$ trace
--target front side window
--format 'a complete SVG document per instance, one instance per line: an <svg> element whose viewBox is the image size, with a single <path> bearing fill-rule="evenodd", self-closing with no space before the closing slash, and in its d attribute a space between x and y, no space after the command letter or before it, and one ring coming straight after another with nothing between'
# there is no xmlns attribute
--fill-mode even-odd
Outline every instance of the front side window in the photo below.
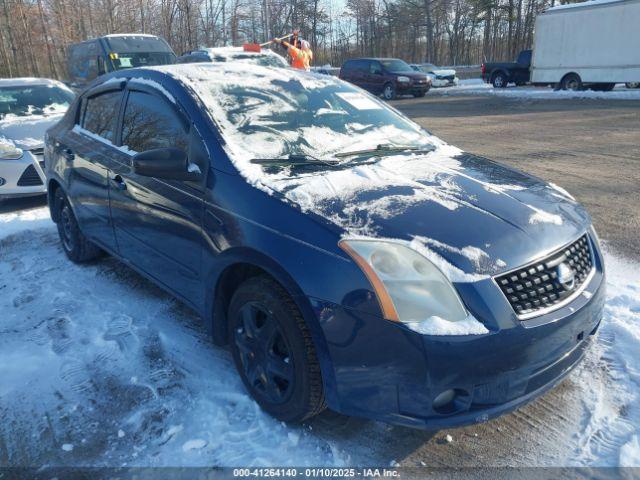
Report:
<svg viewBox="0 0 640 480"><path fill-rule="evenodd" d="M86 105L82 125L83 128L111 142L115 141L115 128L120 107L120 103L122 95L122 91L111 91L91 97L86 100Z"/></svg>
<svg viewBox="0 0 640 480"><path fill-rule="evenodd" d="M392 72L412 72L411 66L402 60L396 59L390 59L380 61L387 71Z"/></svg>
<svg viewBox="0 0 640 480"><path fill-rule="evenodd" d="M122 144L134 152L142 152L153 149L173 147L188 151L188 125L184 120L166 100L157 96L148 93L137 91L130 91L123 119Z"/></svg>

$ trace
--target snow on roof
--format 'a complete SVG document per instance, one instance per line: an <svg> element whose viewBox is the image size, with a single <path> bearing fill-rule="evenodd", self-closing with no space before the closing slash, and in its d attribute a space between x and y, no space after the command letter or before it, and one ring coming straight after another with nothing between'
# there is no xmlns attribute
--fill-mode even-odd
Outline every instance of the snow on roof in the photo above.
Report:
<svg viewBox="0 0 640 480"><path fill-rule="evenodd" d="M104 35L103 38L108 38L127 37L133 37L131 36L139 37L160 38L155 35L142 33L120 33L116 34L112 34Z"/></svg>
<svg viewBox="0 0 640 480"><path fill-rule="evenodd" d="M64 84L56 80L46 78L26 77L21 77L19 78L0 79L0 87L15 87L33 85L49 85L64 86Z"/></svg>
<svg viewBox="0 0 640 480"><path fill-rule="evenodd" d="M249 51L245 51L242 47L231 47L221 47L205 48L201 51L205 51L212 55L230 57L240 54L245 55L277 55L276 53L267 48L262 48L260 52Z"/></svg>
<svg viewBox="0 0 640 480"><path fill-rule="evenodd" d="M614 3L623 3L628 0L591 0L587 1L559 5L546 9L545 12L549 12L568 9L579 8L601 5L609 4Z"/></svg>

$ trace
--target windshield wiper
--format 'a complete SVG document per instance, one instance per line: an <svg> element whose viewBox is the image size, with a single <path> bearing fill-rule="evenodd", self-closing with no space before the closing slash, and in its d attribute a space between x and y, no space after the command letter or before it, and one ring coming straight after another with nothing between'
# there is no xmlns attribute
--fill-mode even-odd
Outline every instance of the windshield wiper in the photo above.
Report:
<svg viewBox="0 0 640 480"><path fill-rule="evenodd" d="M282 158L259 158L251 159L251 163L284 167L293 166L322 165L332 167L334 167L340 163L336 160L323 160L310 155L298 154L293 154Z"/></svg>
<svg viewBox="0 0 640 480"><path fill-rule="evenodd" d="M433 151L435 147L422 147L407 145L379 144L374 148L355 151L340 152L333 156L337 158L344 158L354 156L370 155L377 156L383 156L390 153L413 152L427 153Z"/></svg>

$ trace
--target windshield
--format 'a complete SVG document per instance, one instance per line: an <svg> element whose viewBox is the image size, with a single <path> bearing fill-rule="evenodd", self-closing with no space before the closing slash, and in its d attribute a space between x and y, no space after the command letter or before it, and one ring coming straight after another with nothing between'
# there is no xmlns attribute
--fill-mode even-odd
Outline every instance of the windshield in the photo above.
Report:
<svg viewBox="0 0 640 480"><path fill-rule="evenodd" d="M413 71L409 64L401 60L397 59L392 59L390 60L380 60L385 69L392 72L409 72Z"/></svg>
<svg viewBox="0 0 640 480"><path fill-rule="evenodd" d="M240 65L228 64L223 70L219 67L213 71L199 64L190 64L181 79L196 91L221 129L224 137L235 154L244 161L260 158L285 158L291 155L311 156L333 161L340 152L374 148L381 144L409 146L417 148L429 148L431 137L418 126L387 106L382 102L345 82L326 76L292 71L283 76L281 69L263 68L250 73Z"/></svg>
<svg viewBox="0 0 640 480"><path fill-rule="evenodd" d="M64 113L74 99L74 95L72 91L55 85L31 85L27 86L0 87L0 118L12 115L18 116L37 115L60 113Z"/></svg>
<svg viewBox="0 0 640 480"><path fill-rule="evenodd" d="M173 53L161 52L112 52L111 56L115 71L129 68L160 65L173 64L176 58Z"/></svg>

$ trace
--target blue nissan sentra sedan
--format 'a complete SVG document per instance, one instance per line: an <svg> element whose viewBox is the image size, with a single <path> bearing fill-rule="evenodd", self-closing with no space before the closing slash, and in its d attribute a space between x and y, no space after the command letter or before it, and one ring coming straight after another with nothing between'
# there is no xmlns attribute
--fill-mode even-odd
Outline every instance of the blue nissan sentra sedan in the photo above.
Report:
<svg viewBox="0 0 640 480"><path fill-rule="evenodd" d="M60 123L47 132L45 153L49 204L65 253L74 262L89 261L107 251L198 311L217 344L230 346L237 369L249 394L270 414L283 421L304 421L327 407L339 412L420 428L434 428L480 422L517 408L556 385L581 359L600 323L604 298L604 264L597 237L587 212L562 188L450 146L363 90L331 77L259 66L228 63L175 65L123 71L100 78L81 94Z"/></svg>

